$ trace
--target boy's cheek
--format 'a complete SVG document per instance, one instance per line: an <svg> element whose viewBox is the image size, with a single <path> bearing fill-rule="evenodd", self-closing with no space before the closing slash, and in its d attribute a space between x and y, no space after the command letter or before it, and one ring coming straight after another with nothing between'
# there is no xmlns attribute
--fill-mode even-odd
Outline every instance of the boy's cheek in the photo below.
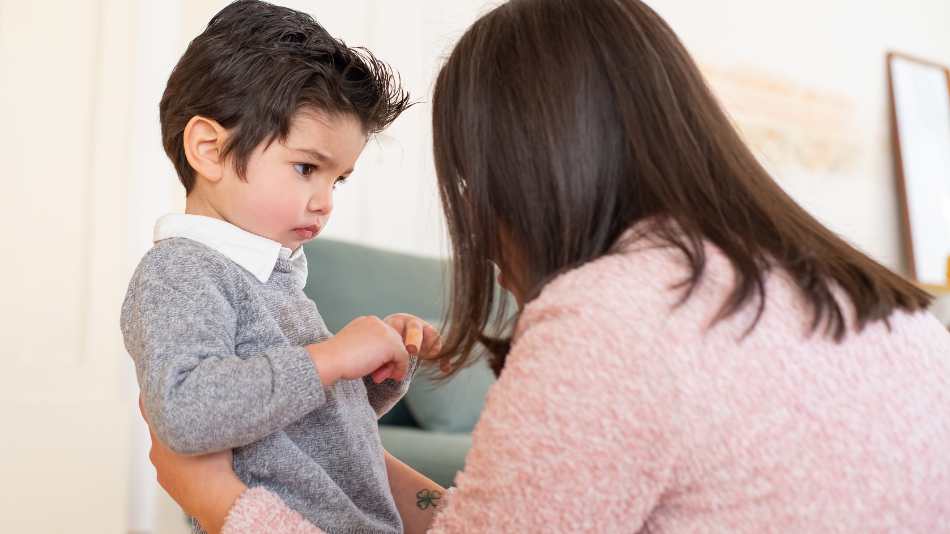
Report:
<svg viewBox="0 0 950 534"><path fill-rule="evenodd" d="M256 225L264 232L271 234L276 233L285 232L294 227L294 212L289 210L283 203L262 203L256 205L251 214Z"/></svg>

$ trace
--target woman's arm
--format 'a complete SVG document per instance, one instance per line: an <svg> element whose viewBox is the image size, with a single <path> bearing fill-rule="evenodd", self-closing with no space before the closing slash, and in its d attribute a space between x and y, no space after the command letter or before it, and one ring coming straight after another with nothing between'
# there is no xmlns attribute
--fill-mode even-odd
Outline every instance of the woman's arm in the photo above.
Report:
<svg viewBox="0 0 950 534"><path fill-rule="evenodd" d="M473 433L473 444L449 501L434 520L430 533L447 534L486 532L632 532L641 530L670 480L676 449L667 432L674 399L664 397L662 383L669 383L644 364L655 349L646 335L641 346L622 346L616 333L632 327L591 306L581 310L549 306L521 318L528 325L513 345L502 374L489 393L483 413Z"/></svg>
<svg viewBox="0 0 950 534"><path fill-rule="evenodd" d="M278 497L264 488L248 488L235 474L232 464L232 454L230 450L199 456L187 456L176 453L161 441L149 427L152 444L149 456L156 469L159 484L182 508L187 514L195 518L208 534L257 534L264 532L279 534L325 534L320 529L291 509Z"/></svg>
<svg viewBox="0 0 950 534"><path fill-rule="evenodd" d="M421 500L430 504L423 509L417 496L420 490L439 491L439 487L387 455L387 468L398 508L409 532L423 532L431 524L431 533L528 532L543 527L549 531L633 531L641 529L670 479L673 460L678 453L666 427L674 414L666 412L676 399L664 398L662 383L670 382L640 365L641 354L664 353L645 339L643 346L608 347L609 332L625 325L604 325L609 319L597 320L554 310L528 328L512 348L504 373L493 388L473 437L473 445L449 503L429 492ZM246 490L233 473L229 453L190 458L175 454L153 438L152 460L159 473L159 481L169 494L211 534L248 534L268 531L277 534L318 534L322 532L262 487Z"/></svg>
<svg viewBox="0 0 950 534"><path fill-rule="evenodd" d="M233 469L231 450L199 456L189 456L178 454L172 450L157 437L149 424L149 430L152 444L149 457L156 470L159 484L182 508L189 515L195 518L208 534L218 534L221 530L229 511L247 487L236 475ZM143 401L140 397L139 404L144 419L149 423L144 411Z"/></svg>
<svg viewBox="0 0 950 534"><path fill-rule="evenodd" d="M249 534L261 532L270 532L282 534L320 534L322 531L291 509L275 495L263 488L248 488L233 472L231 450L200 456L188 456L177 454L155 436L150 427L152 445L149 457L156 469L159 483L172 498L210 534ZM423 533L428 529L436 512L440 509L445 492L442 487L386 452L385 461L391 489L406 532L410 534Z"/></svg>
<svg viewBox="0 0 950 534"><path fill-rule="evenodd" d="M399 460L386 451L385 458L390 488L404 525L404 531L408 534L421 534L428 530L436 513L442 508L445 489L412 468Z"/></svg>
<svg viewBox="0 0 950 534"><path fill-rule="evenodd" d="M220 534L326 534L295 511L291 509L275 494L263 487L256 487L247 490L239 497L232 508L221 518L224 524Z"/></svg>
<svg viewBox="0 0 950 534"><path fill-rule="evenodd" d="M209 534L255 534L266 532L277 534L322 534L321 530L292 510L278 497L264 488L247 488L229 485L226 476L217 473L212 476L216 482L211 485L211 490L220 494L220 498L215 499L206 494L195 502L204 501L204 505L197 510L195 516ZM444 491L440 486L386 452L385 457L390 486L407 534L421 534L427 531L442 503ZM177 489L165 487L170 492Z"/></svg>
<svg viewBox="0 0 950 534"><path fill-rule="evenodd" d="M279 534L322 534L321 530L292 510L277 496L263 488L248 488L233 472L231 451L199 456L187 456L176 454L152 434L152 448L149 456L156 468L159 483L188 514L194 517L208 534L253 534L264 532ZM407 534L425 533L442 504L443 488L386 452L385 459L392 492Z"/></svg>

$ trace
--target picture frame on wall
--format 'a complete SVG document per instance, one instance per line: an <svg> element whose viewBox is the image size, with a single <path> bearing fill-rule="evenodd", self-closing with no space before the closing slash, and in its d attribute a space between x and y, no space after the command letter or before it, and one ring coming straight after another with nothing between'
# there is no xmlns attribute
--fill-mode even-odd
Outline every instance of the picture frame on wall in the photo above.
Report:
<svg viewBox="0 0 950 534"><path fill-rule="evenodd" d="M913 278L919 283L928 287L945 288L950 285L950 69L942 65L896 52L886 54L891 108L892 135L895 152L895 168L902 215L902 230L905 246L905 255Z"/></svg>

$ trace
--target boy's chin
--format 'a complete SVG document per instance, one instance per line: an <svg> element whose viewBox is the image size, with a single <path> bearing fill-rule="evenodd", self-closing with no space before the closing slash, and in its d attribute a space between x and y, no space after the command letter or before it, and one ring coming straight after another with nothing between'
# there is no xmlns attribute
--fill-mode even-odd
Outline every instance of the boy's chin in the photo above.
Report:
<svg viewBox="0 0 950 534"><path fill-rule="evenodd" d="M282 246L286 247L293 251L309 242L315 240L316 236L308 239L296 239L288 241L282 243Z"/></svg>

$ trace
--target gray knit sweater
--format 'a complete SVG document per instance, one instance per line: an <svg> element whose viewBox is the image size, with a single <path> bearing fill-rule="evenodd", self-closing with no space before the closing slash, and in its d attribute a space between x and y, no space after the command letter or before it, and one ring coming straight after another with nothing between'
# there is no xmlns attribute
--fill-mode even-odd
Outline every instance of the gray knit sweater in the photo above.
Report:
<svg viewBox="0 0 950 534"><path fill-rule="evenodd" d="M173 238L158 242L144 257L133 276L121 312L121 326L127 350L133 357L147 415L157 436L178 453L199 454L233 448L235 473L250 487L263 486L276 492L287 504L327 532L402 532L401 521L390 492L376 418L390 408L406 390L409 381L374 384L368 380L342 380L325 389L304 345L327 339L331 335L312 301L303 293L307 269L281 258L265 284L219 252L187 238Z"/></svg>

